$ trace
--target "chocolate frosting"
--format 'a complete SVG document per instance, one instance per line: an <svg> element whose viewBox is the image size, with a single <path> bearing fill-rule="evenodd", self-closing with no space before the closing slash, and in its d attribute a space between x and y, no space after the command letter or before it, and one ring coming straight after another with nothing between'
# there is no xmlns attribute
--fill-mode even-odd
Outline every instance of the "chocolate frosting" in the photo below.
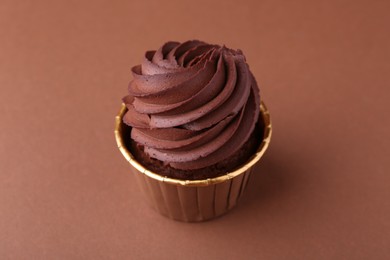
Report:
<svg viewBox="0 0 390 260"><path fill-rule="evenodd" d="M153 158L157 159L174 168L182 170L191 170L210 166L227 158L239 150L249 138L256 124L259 114L260 99L258 86L249 68L241 51L229 49L224 46L213 45L194 40L182 43L176 42L168 42L156 51L147 51L142 64L132 67L133 80L129 83L128 90L129 94L123 98L128 110L123 119L126 124L132 127L131 138L144 147L144 152Z"/></svg>

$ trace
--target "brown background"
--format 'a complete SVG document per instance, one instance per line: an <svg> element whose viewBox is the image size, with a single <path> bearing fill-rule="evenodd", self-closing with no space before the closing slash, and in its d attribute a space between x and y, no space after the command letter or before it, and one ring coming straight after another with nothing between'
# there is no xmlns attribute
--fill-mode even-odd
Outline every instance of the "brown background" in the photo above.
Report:
<svg viewBox="0 0 390 260"><path fill-rule="evenodd" d="M390 246L389 104L390 64L389 1L191 1L107 1L0 1L0 259L191 259L390 259ZM229 214L213 221L199 224L188 224L171 221L151 211L143 202L128 166L116 147L113 131L114 119L130 78L130 67L140 62L145 50L155 49L168 40L185 40L194 38L242 49L262 88L262 97L269 107L273 118L274 134L270 148L257 170L241 203Z"/></svg>

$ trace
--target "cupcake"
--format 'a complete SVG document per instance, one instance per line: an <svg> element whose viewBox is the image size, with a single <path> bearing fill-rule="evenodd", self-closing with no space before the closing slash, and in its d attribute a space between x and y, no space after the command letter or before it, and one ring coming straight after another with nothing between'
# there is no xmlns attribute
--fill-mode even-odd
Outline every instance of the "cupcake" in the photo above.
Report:
<svg viewBox="0 0 390 260"><path fill-rule="evenodd" d="M147 51L142 63L132 68L133 79L128 86L128 94L123 99L122 107L116 119L115 133L118 146L124 156L130 163L133 172L150 205L160 213L175 220L192 222L210 219L225 213L235 205L245 189L254 164L261 158L269 143L271 135L271 126L269 114L264 104L260 99L259 88L242 52L222 46L210 44L201 41L193 40L182 43L176 42L167 42L155 51Z"/></svg>

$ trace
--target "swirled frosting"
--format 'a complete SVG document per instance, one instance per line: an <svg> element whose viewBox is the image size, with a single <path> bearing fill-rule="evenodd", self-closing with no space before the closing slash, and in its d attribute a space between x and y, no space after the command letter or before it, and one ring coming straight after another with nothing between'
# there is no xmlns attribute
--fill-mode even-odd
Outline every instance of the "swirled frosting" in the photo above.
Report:
<svg viewBox="0 0 390 260"><path fill-rule="evenodd" d="M123 119L126 124L132 127L131 138L142 147L145 154L152 158L156 159L173 168L181 170L192 170L211 166L230 157L242 148L252 134L259 116L259 109L260 99L258 86L251 72L241 51L229 49L224 46L214 45L194 40L182 43L176 42L168 42L155 51L146 51L143 63L132 68L133 80L129 83L127 96L123 98L128 110Z"/></svg>

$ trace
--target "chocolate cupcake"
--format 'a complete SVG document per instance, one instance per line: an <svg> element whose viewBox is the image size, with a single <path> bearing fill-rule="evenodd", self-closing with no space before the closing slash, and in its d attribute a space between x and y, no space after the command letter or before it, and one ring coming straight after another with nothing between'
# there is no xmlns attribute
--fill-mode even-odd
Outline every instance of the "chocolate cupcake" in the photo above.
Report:
<svg viewBox="0 0 390 260"><path fill-rule="evenodd" d="M260 98L258 85L246 62L245 57L241 51L194 40L182 43L168 42L156 51L147 51L143 63L132 68L133 79L128 86L128 95L123 98L123 106L116 120L116 137L118 146L127 160L131 163L133 170L151 205L161 213L176 220L189 221L201 221L221 215L234 206L244 190L253 165L258 161L267 148L271 135L271 126L268 112Z"/></svg>

